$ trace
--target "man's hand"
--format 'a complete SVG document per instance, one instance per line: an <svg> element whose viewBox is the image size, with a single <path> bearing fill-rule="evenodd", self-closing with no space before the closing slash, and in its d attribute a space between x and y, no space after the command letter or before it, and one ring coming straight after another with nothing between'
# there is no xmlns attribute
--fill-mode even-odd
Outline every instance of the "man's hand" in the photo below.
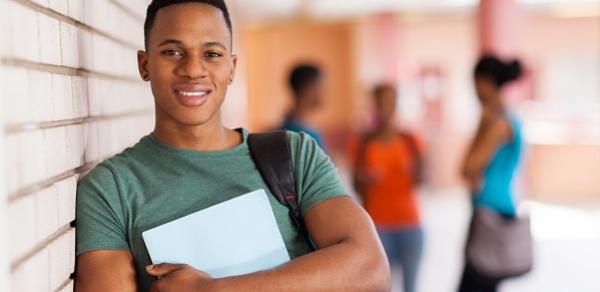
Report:
<svg viewBox="0 0 600 292"><path fill-rule="evenodd" d="M188 265L178 264L161 264L157 265L152 265L145 267L148 274L155 277L159 277L159 279L152 284L150 291L153 292L168 292L172 291L176 292L199 291L207 292L216 291L216 281L204 272L195 269Z"/></svg>

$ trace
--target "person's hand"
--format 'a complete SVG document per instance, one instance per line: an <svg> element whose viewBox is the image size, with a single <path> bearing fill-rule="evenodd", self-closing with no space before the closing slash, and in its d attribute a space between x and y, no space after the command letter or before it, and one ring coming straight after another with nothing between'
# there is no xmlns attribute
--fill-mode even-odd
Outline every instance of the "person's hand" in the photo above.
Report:
<svg viewBox="0 0 600 292"><path fill-rule="evenodd" d="M357 170L357 171L354 175L355 179L354 184L355 182L355 187L360 193L364 194L368 189L381 180L381 177L377 172L369 170L363 169L361 170Z"/></svg>
<svg viewBox="0 0 600 292"><path fill-rule="evenodd" d="M206 292L215 291L215 280L213 279L206 273L195 269L188 265L180 264L161 264L157 265L152 265L145 267L148 274L155 277L159 277L159 279L153 283L150 289L151 292L192 292L201 291Z"/></svg>

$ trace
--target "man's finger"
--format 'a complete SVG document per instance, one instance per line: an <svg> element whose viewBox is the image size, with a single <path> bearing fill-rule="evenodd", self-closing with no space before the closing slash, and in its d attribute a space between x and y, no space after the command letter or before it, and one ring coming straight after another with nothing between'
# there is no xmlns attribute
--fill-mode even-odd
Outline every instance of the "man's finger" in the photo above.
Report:
<svg viewBox="0 0 600 292"><path fill-rule="evenodd" d="M173 264L163 263L165 264L151 265L146 266L146 270L149 275L156 277L160 277L165 276L177 270L183 269L186 265L180 264Z"/></svg>

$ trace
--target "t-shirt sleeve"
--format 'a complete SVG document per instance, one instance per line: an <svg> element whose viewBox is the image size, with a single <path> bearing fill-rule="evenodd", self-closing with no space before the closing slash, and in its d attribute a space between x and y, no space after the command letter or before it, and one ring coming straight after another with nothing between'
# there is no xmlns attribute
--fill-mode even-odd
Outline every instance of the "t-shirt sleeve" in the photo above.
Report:
<svg viewBox="0 0 600 292"><path fill-rule="evenodd" d="M300 200L300 206L301 215L304 216L313 207L319 203L335 197L348 196L340 180L336 168L329 157L318 145L315 140L305 133L294 133L288 132L288 137L290 141L290 147L294 164L294 169L296 180L296 190Z"/></svg>
<svg viewBox="0 0 600 292"><path fill-rule="evenodd" d="M76 205L76 254L79 255L89 251L100 250L129 250L126 232L124 214L115 178L111 169L101 163L78 183Z"/></svg>

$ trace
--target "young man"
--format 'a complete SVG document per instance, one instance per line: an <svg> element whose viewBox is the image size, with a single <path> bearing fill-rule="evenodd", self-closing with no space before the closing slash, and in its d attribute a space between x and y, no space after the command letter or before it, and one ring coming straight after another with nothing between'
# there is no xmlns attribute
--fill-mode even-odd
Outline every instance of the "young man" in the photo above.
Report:
<svg viewBox="0 0 600 292"><path fill-rule="evenodd" d="M389 291L389 268L372 223L366 213L344 194L333 165L316 143L305 134L288 134L302 217L308 232L318 249L310 253L308 244L292 223L286 206L278 203L269 192L269 199L279 228L292 261L275 269L234 277L214 279L203 272L182 264L152 264L141 236L142 232L257 189L268 189L250 156L247 143L248 132L242 129L233 130L223 127L220 110L228 85L233 81L237 56L231 55L231 26L225 2L216 0L155 0L149 5L145 24L146 50L138 53L140 75L150 82L156 105L156 124L153 133L143 138L134 146L100 164L79 183L77 203L77 264L76 291L269 291Z"/></svg>
<svg viewBox="0 0 600 292"><path fill-rule="evenodd" d="M308 64L302 64L294 67L289 76L289 85L292 92L294 104L293 108L289 113L282 128L294 132L304 132L313 138L322 149L325 149L321 135L317 131L306 126L304 122L306 116L320 106L323 93L322 75L321 71L317 66Z"/></svg>

